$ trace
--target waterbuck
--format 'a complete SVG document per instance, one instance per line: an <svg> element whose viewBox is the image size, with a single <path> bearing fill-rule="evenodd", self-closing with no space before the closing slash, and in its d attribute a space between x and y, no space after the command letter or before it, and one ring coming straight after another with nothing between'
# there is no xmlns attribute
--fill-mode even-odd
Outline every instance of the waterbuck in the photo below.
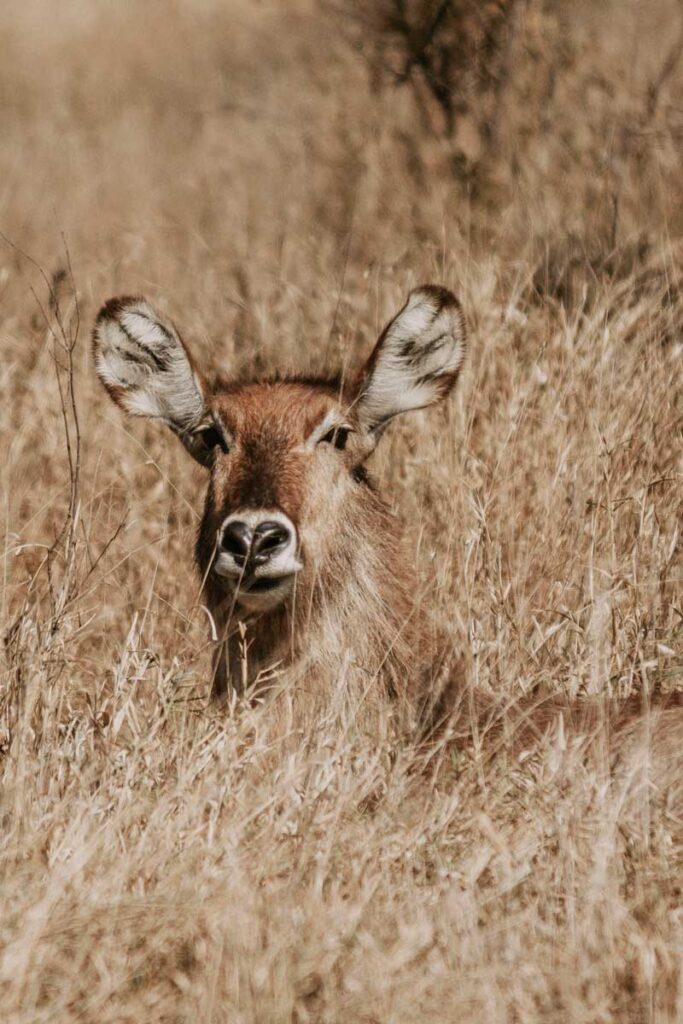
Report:
<svg viewBox="0 0 683 1024"><path fill-rule="evenodd" d="M263 679L273 667L287 665L310 678L324 665L336 672L359 672L369 686L381 686L406 699L428 688L440 662L429 627L413 599L414 573L401 545L399 523L369 477L364 465L393 417L443 401L453 390L465 355L465 319L456 296L441 286L428 285L413 290L399 313L386 325L363 368L353 375L230 383L210 388L173 324L141 298L110 299L99 312L94 331L95 370L113 400L129 414L161 420L178 436L191 455L209 470L208 488L196 546L196 560L218 640L213 672L213 696L221 697L232 687L242 693Z"/></svg>
<svg viewBox="0 0 683 1024"><path fill-rule="evenodd" d="M419 735L435 735L442 722L458 744L469 737L474 726L480 752L526 751L551 729L569 730L586 754L611 735L614 767L634 774L649 788L652 779L680 807L680 756L683 727L680 695L652 695L654 708L638 694L625 701L573 700L552 692L508 700L474 691L415 597L414 569L401 540L400 525L368 476L364 465L394 416L441 402L453 391L465 354L465 320L457 299L444 288L431 285L414 290L396 317L387 324L364 366L353 375L230 383L210 388L173 325L140 298L113 298L99 311L94 332L95 366L108 393L127 413L165 421L195 459L209 469L209 480L195 552L205 599L215 630L212 696L220 698L233 691L253 697L272 684L275 668L286 668L285 681L305 684L288 692L314 692L330 672L355 707L391 693L405 723ZM656 753L656 774L647 767ZM382 714L372 720L381 728Z"/></svg>

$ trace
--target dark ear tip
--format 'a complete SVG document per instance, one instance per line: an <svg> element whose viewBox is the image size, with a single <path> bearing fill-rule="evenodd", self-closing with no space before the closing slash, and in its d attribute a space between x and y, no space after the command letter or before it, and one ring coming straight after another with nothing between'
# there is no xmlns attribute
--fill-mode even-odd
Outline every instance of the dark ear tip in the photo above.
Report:
<svg viewBox="0 0 683 1024"><path fill-rule="evenodd" d="M433 303L436 307L436 311L439 312L444 308L451 306L461 310L461 305L455 294L445 287L437 284L425 284L412 289L409 296L409 301L419 300L427 300Z"/></svg>
<svg viewBox="0 0 683 1024"><path fill-rule="evenodd" d="M445 310L450 313L453 332L463 346L467 343L468 326L467 319L461 303L454 293L441 285L426 284L412 290L408 299L408 303L430 302L436 318Z"/></svg>
<svg viewBox="0 0 683 1024"><path fill-rule="evenodd" d="M100 330L103 324L110 321L115 320L127 309L134 305L144 302L144 298L137 296L117 296L109 299L102 305L95 319L91 337L92 348L96 357L102 343L101 333Z"/></svg>
<svg viewBox="0 0 683 1024"><path fill-rule="evenodd" d="M96 326L106 319L114 319L126 309L135 304L141 303L145 301L141 296L130 296L126 295L111 298L104 303L97 314L95 321Z"/></svg>

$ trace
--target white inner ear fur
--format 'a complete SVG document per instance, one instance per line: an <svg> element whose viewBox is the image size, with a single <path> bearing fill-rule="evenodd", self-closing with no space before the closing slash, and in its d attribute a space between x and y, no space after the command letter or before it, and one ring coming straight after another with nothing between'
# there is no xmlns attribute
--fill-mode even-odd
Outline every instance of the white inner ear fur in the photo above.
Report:
<svg viewBox="0 0 683 1024"><path fill-rule="evenodd" d="M452 388L466 352L464 315L455 297L444 289L426 287L412 291L404 307L386 329L378 344L369 377L357 406L357 415L366 428L372 429L398 414L428 406L442 399Z"/></svg>
<svg viewBox="0 0 683 1024"><path fill-rule="evenodd" d="M159 318L144 300L131 300L130 302L105 308L98 319L95 330L96 369L102 381L117 402L130 414L162 419L180 434L197 428L205 413L205 403L200 380L193 370L184 346L173 328Z"/></svg>

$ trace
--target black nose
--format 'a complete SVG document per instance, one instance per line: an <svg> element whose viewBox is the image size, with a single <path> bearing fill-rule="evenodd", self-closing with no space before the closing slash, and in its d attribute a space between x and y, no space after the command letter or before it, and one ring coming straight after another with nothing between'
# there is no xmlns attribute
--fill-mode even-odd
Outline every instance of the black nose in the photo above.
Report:
<svg viewBox="0 0 683 1024"><path fill-rule="evenodd" d="M232 520L224 528L221 539L221 549L231 554L237 564L242 565L247 561L253 565L263 565L291 542L291 532L284 524L274 521L265 521L258 524L253 531L245 521Z"/></svg>
<svg viewBox="0 0 683 1024"><path fill-rule="evenodd" d="M258 565L263 564L286 547L292 538L289 530L283 523L272 521L261 522L256 528L251 543L251 560Z"/></svg>
<svg viewBox="0 0 683 1024"><path fill-rule="evenodd" d="M228 523L225 527L222 534L220 546L222 550L227 552L232 555L237 564L242 565L246 560L250 551L252 535L252 530L245 522L234 520Z"/></svg>

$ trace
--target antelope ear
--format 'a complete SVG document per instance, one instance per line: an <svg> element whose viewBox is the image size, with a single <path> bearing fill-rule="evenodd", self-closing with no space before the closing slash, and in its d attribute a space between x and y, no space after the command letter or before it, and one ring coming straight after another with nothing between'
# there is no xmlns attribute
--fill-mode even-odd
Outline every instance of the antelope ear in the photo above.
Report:
<svg viewBox="0 0 683 1024"><path fill-rule="evenodd" d="M206 462L204 447L199 441L199 432L207 421L206 384L194 367L187 350L171 323L157 315L143 298L122 297L109 300L98 313L93 334L96 373L112 399L129 414L162 420L177 434L193 456L201 462Z"/></svg>
<svg viewBox="0 0 683 1024"><path fill-rule="evenodd" d="M389 420L398 414L432 405L446 398L454 386L466 352L466 331L465 318L458 301L449 290L428 284L412 291L404 307L384 329L363 371L359 398L356 405L356 414L361 425L367 432L380 432Z"/></svg>

